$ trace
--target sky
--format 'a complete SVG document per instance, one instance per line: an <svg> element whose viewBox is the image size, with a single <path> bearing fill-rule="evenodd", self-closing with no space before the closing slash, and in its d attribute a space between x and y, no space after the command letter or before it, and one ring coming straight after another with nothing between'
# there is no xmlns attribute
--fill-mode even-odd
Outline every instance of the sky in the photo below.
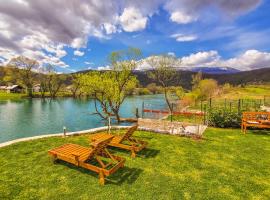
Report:
<svg viewBox="0 0 270 200"><path fill-rule="evenodd" d="M37 60L42 65L51 64L55 66L59 72L67 73L89 69L109 69L108 56L112 51L122 50L132 46L141 49L144 58L154 55L167 54L175 56L180 60L179 68L190 69L197 67L231 67L242 71L270 67L270 1L265 0L135 0L52 0L0 0L0 65L5 65L11 58L21 55ZM138 66L138 69L143 69L143 66Z"/></svg>

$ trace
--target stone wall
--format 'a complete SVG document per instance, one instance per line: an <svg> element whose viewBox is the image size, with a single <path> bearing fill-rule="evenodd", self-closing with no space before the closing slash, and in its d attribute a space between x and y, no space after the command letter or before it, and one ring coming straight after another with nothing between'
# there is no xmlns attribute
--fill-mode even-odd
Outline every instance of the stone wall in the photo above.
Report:
<svg viewBox="0 0 270 200"><path fill-rule="evenodd" d="M207 127L206 125L190 123L180 122L175 122L177 121L171 122L167 120L148 119L144 119L140 118L138 120L139 129L142 130L146 130L151 131L168 134L181 135L191 136L194 135L201 137L203 133L206 129Z"/></svg>

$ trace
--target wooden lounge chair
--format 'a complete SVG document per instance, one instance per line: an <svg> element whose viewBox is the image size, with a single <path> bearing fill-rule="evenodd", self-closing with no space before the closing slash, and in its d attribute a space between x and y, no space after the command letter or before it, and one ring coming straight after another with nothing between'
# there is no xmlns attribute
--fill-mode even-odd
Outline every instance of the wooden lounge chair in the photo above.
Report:
<svg viewBox="0 0 270 200"><path fill-rule="evenodd" d="M82 167L95 172L99 174L99 181L102 186L105 182L105 177L112 174L120 168L124 166L125 159L111 154L106 148L109 143L113 138L112 136L108 136L103 138L92 143L90 148L85 147L75 144L65 144L61 146L54 149L47 151L52 156L55 161L59 159L78 166L78 167Z"/></svg>
<svg viewBox="0 0 270 200"><path fill-rule="evenodd" d="M105 133L100 133L94 134L91 138L92 141L96 141L109 136L113 136L113 138L109 144L109 146L116 147L127 150L131 151L131 156L132 158L136 157L136 153L140 151L146 147L147 146L147 142L139 140L133 137L132 136L132 135L136 130L138 127L138 125L135 125L128 129L128 130L125 134L120 136L116 136L111 134Z"/></svg>

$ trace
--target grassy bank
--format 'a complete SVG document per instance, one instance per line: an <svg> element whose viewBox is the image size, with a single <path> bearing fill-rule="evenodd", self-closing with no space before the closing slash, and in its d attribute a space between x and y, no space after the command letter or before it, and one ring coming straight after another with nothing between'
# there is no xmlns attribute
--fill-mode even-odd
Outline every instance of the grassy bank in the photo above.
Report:
<svg viewBox="0 0 270 200"><path fill-rule="evenodd" d="M134 135L149 142L149 147L138 155L136 159L130 159L129 153L113 149L116 154L127 158L126 166L108 179L106 186L100 186L96 174L65 163L53 164L48 156L47 150L68 142L87 146L89 139L88 135L63 138L57 137L19 143L0 149L0 199L269 199L270 193L270 147L269 132L259 131L250 132L246 135L242 135L239 130L209 128L205 133L205 140L197 141L188 138L137 131Z"/></svg>
<svg viewBox="0 0 270 200"><path fill-rule="evenodd" d="M26 94L14 93L10 93L0 92L0 100L19 100L26 97L28 96Z"/></svg>
<svg viewBox="0 0 270 200"><path fill-rule="evenodd" d="M19 100L25 98L29 97L27 95L27 94L16 93L12 93L0 92L0 100ZM57 95L57 97L72 97L72 93L68 92L59 92ZM33 93L33 98L42 98L41 93ZM49 93L45 93L45 97L48 98L50 97L50 94Z"/></svg>

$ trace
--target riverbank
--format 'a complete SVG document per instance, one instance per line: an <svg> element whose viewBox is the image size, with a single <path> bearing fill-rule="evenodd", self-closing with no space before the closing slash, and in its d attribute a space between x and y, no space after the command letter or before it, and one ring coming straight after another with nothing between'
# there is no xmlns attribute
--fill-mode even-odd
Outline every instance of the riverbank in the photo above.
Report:
<svg viewBox="0 0 270 200"><path fill-rule="evenodd" d="M106 127L104 126L105 127L100 127L86 130L71 132L64 133L59 133L43 135L35 136L31 137L21 138L5 142L1 143L0 144L0 148L3 147L5 147L16 143L28 141L35 140L43 138L54 137L65 137L77 135L87 134L94 133L102 131L107 131L108 129L107 125ZM131 126L112 126L111 128L112 130L121 129L126 129L130 127Z"/></svg>

